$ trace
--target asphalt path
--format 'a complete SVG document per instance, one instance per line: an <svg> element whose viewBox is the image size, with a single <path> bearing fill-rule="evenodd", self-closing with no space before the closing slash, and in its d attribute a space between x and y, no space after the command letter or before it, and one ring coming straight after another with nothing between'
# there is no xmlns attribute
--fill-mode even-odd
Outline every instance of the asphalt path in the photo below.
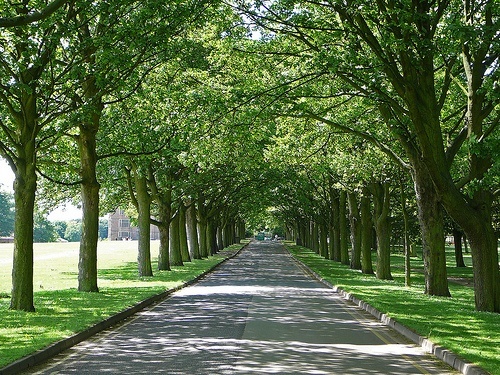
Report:
<svg viewBox="0 0 500 375"><path fill-rule="evenodd" d="M253 242L236 257L230 260L196 284L180 290L164 301L137 314L123 324L79 344L39 367L33 369L28 373L47 374L71 374L75 373L110 374L349 374L457 374L453 370L357 307L348 303L331 289L307 275L278 242Z"/></svg>

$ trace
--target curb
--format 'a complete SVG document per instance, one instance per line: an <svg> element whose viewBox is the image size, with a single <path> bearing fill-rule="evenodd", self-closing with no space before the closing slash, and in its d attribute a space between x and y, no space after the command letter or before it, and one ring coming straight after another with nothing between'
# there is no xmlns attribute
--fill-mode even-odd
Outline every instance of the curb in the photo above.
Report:
<svg viewBox="0 0 500 375"><path fill-rule="evenodd" d="M222 261L193 279L188 281L177 287L173 288L152 296L140 302L135 305L120 312L74 335L56 342L27 356L15 361L0 369L0 375L14 375L44 362L58 354L81 342L86 340L100 332L118 324L145 308L160 302L164 300L175 292L196 283L206 276L214 271L227 261L235 257L252 242L250 241L235 252L225 257Z"/></svg>
<svg viewBox="0 0 500 375"><path fill-rule="evenodd" d="M308 266L293 256L287 248L287 250L292 258L305 272L330 288L335 292L340 294L346 300L348 300L372 315L385 325L395 330L402 335L425 350L428 353L432 354L456 370L460 371L463 375L490 375L488 372L476 365L464 360L449 350L434 343L428 339L422 336L383 313L367 303L359 299L350 293L332 284L320 276Z"/></svg>

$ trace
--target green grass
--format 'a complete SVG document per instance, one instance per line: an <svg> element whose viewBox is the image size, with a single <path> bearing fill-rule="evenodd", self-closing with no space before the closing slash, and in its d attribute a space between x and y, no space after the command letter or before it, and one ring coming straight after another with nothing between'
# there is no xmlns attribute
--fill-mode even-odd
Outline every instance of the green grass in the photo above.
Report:
<svg viewBox="0 0 500 375"><path fill-rule="evenodd" d="M10 272L12 265L12 244L0 244L0 368L16 360L85 329L147 298L180 285L195 278L213 267L225 258L221 255L216 255L207 259L188 262L182 267L173 267L172 271L154 271L154 277L138 277L137 264L137 242L113 242L101 242L98 247L99 265L98 277L99 293L81 293L76 290L77 282L78 243L56 244L35 244L35 268L34 272L35 288L34 300L36 312L30 313L9 310L11 281ZM152 256L157 257L159 243L152 241ZM244 245L233 245L235 249Z"/></svg>
<svg viewBox="0 0 500 375"><path fill-rule="evenodd" d="M500 314L477 312L474 307L474 294L472 288L450 283L451 298L429 296L424 294L423 261L418 258L412 258L412 287L404 287L404 259L402 255L392 255L391 261L394 280L390 281L377 280L374 275L364 275L343 265L323 258L305 248L286 243L287 247L294 256L312 269L324 279L359 298L423 336L427 337L436 344L444 347L470 362L475 363L492 374L500 375ZM469 255L466 260L467 268L454 268L453 253L448 251L448 273L454 277L472 278Z"/></svg>

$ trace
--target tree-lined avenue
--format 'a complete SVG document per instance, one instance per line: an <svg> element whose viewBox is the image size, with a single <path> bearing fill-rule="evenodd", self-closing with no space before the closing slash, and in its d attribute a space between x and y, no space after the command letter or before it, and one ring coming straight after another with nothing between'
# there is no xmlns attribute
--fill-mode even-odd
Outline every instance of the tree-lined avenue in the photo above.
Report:
<svg viewBox="0 0 500 375"><path fill-rule="evenodd" d="M469 322L468 329L475 332L484 349L471 349L467 342L450 343L477 362L496 356L485 349L491 339L489 323L500 318L500 277L499 254L500 213L500 5L499 0L306 0L26 0L20 1L0 0L0 154L14 174L13 195L0 192L0 235L14 242L10 287L0 291L0 306L5 315L37 316L36 257L33 243L54 236L40 236L41 228L49 228L45 214L58 204L71 202L82 209L82 220L67 227L67 240L79 241L77 295L100 294L98 257L100 217L117 210L126 214L112 241L131 237L124 224L137 225L137 278L153 279L157 274L209 257L249 236L280 237L311 250L326 261L328 270L342 264L368 281L361 294L381 282L401 286L399 254L404 255L404 290L416 288L425 301L460 302L457 314L443 309L454 322ZM159 232L159 256L151 255L151 225ZM471 286L464 294L449 283L451 275ZM431 325L420 332L429 336L439 330ZM404 303L395 299L390 306L403 307ZM453 243L454 260L446 254ZM460 338L474 339L457 331Z"/></svg>
<svg viewBox="0 0 500 375"><path fill-rule="evenodd" d="M363 311L345 302L338 294L304 273L279 242L253 242L236 257L228 261L200 282L179 291L163 302L141 312L121 326L98 335L93 339L76 346L30 373L42 374L73 373L119 373L149 374L156 373L181 374L255 374L259 373L304 374L348 374L371 373L412 374L450 374L454 372Z"/></svg>

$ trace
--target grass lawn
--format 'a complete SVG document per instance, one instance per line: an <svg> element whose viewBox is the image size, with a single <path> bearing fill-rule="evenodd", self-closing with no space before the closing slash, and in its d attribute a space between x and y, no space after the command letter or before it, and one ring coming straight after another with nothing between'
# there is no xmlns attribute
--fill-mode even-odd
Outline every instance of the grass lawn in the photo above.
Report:
<svg viewBox="0 0 500 375"><path fill-rule="evenodd" d="M307 265L324 279L363 300L384 313L429 339L436 344L445 347L468 361L476 364L494 375L500 375L500 314L477 312L474 308L474 294L472 288L450 283L451 298L427 296L423 293L424 289L423 263L421 258L412 258L412 287L404 287L404 255L391 255L393 281L378 280L372 275L364 275L339 263L324 259L310 250L287 242L286 246L295 257ZM467 269L455 268L453 249L447 251L449 276L470 279L472 275L470 255L465 257ZM376 254L373 255L375 267Z"/></svg>
<svg viewBox="0 0 500 375"><path fill-rule="evenodd" d="M221 255L186 263L184 267L173 267L172 271L154 271L154 276L149 278L139 278L137 268L137 242L103 241L98 245L98 279L99 293L81 293L77 291L78 261L79 243L63 243L35 244L34 279L35 292L34 296L36 312L30 313L9 310L13 244L0 244L0 353L0 368L33 352L85 329L149 297L178 286L194 278L213 267L225 258ZM156 260L158 253L159 241L152 241L152 257ZM236 249L243 245L233 245Z"/></svg>

